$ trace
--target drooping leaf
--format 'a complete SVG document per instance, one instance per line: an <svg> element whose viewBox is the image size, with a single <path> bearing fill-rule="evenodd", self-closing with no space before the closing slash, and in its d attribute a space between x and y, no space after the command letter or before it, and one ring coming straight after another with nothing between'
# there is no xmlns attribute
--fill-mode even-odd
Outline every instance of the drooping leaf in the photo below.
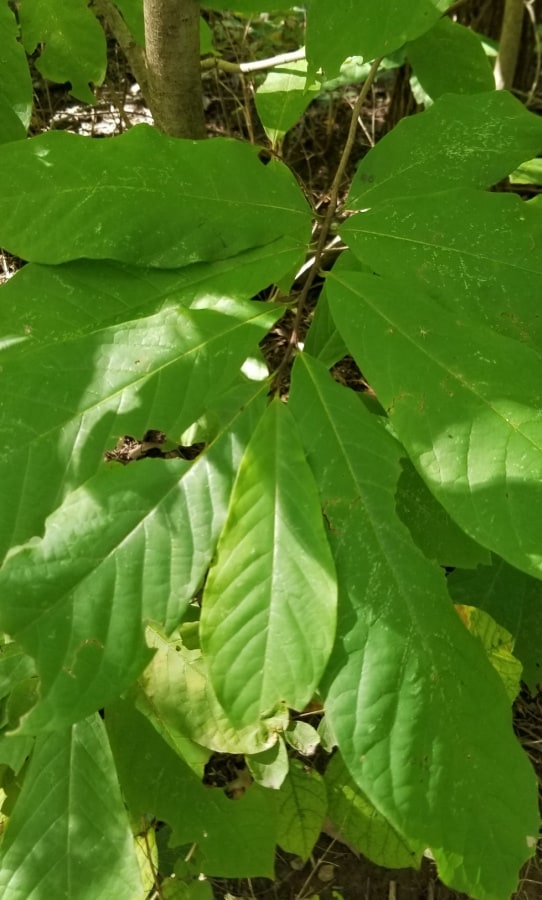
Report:
<svg viewBox="0 0 542 900"><path fill-rule="evenodd" d="M289 759L286 745L281 734L272 746L258 753L246 757L246 762L250 773L256 783L268 789L279 790L287 777L289 769Z"/></svg>
<svg viewBox="0 0 542 900"><path fill-rule="evenodd" d="M369 59L387 55L429 29L449 4L448 0L411 0L407 4L401 0L382 0L377 4L360 4L354 0L344 0L339 6L330 4L327 0L312 0L307 13L307 55L312 72L322 67L329 78L335 76L346 57L359 55Z"/></svg>
<svg viewBox="0 0 542 900"><path fill-rule="evenodd" d="M355 781L407 845L419 852L430 847L444 882L480 900L507 900L516 883L518 869L532 850L538 820L535 778L512 732L510 706L503 687L481 648L461 623L447 596L442 571L423 558L395 513L394 498L403 448L386 432L381 419L368 413L353 393L332 382L324 366L302 354L295 363L290 402L319 486L336 563L339 586L339 632L324 684L325 705L340 751ZM354 316L350 309L350 327L358 320L359 308ZM491 842L485 835L491 821Z"/></svg>
<svg viewBox="0 0 542 900"><path fill-rule="evenodd" d="M192 465L182 460L142 460L126 467L102 463L102 470L70 495L49 519L43 540L33 541L9 557L0 574L4 600L0 605L0 627L20 640L21 645L35 658L41 683L41 699L26 717L23 726L27 733L61 727L99 708L128 688L150 659L142 631L146 621L157 622L167 633L179 622L190 600L201 585L225 518L233 478L252 424L250 393L243 391L212 446ZM256 404L262 387L251 387ZM247 405L240 411L238 401Z"/></svg>
<svg viewBox="0 0 542 900"><path fill-rule="evenodd" d="M221 704L236 725L249 725L284 705L300 710L308 703L323 673L333 643L336 609L336 592L333 564L326 538L314 480L307 465L294 422L287 408L277 400L268 406L245 452L233 491L229 513L205 587L201 621L201 644L214 688Z"/></svg>
<svg viewBox="0 0 542 900"><path fill-rule="evenodd" d="M481 566L473 571L456 570L448 577L448 587L454 602L476 606L488 612L496 621L510 632L514 639L514 655L521 660L523 667L522 677L533 694L537 691L538 685L542 680L542 582L525 574L494 556L491 565Z"/></svg>
<svg viewBox="0 0 542 900"><path fill-rule="evenodd" d="M542 349L542 320L539 300L542 289L542 256L536 250L542 240L542 206L537 201L525 202L515 195L463 189L435 194L399 198L352 217L341 229L342 236L362 263L380 274L403 278L418 284L454 315L478 320L501 334Z"/></svg>
<svg viewBox="0 0 542 900"><path fill-rule="evenodd" d="M295 854L303 860L307 860L321 832L327 808L327 793L323 778L316 770L304 767L299 760L291 759L288 775L280 789L278 811L278 830L277 843L287 852Z"/></svg>
<svg viewBox="0 0 542 900"><path fill-rule="evenodd" d="M415 40L408 43L405 48L406 55L412 66L415 75L428 95L434 100L445 93L464 94L473 94L493 90L495 86L494 77L480 38L472 30L457 23L446 17L441 17L433 27Z"/></svg>
<svg viewBox="0 0 542 900"><path fill-rule="evenodd" d="M366 209L391 199L434 192L435 184L442 190L463 187L487 188L509 174L520 163L542 150L542 121L505 90L488 93L462 96L453 94L442 96L426 111L413 117L405 118L364 157L354 176L347 202L351 209Z"/></svg>
<svg viewBox="0 0 542 900"><path fill-rule="evenodd" d="M253 784L244 796L235 801L229 800L222 790L205 786L163 740L144 717L126 702L120 702L106 710L106 723L122 789L133 815L149 815L169 824L173 831L171 843L175 845L195 844L194 853L200 872L221 877L272 877L277 824L276 794Z"/></svg>
<svg viewBox="0 0 542 900"><path fill-rule="evenodd" d="M114 281L109 309L104 284L94 317L80 307L88 296L87 285L73 291L73 303L53 302L53 309L38 316L30 303L20 314L13 339L6 337L2 354L3 401L0 410L0 470L5 488L6 511L0 524L2 551L42 532L46 516L61 503L63 496L102 469L104 451L113 447L119 435L130 434L140 438L148 428L159 429L178 444L183 431L200 417L237 376L239 368L280 312L265 304L239 304L226 296L212 304L218 308L190 310L175 306L146 317L144 304L145 282L138 288L143 307L128 315L122 311L130 278ZM42 303L48 294L39 294L35 279L31 288ZM48 290L54 292L54 279Z"/></svg>
<svg viewBox="0 0 542 900"><path fill-rule="evenodd" d="M23 138L30 123L32 108L32 84L28 64L24 50L18 39L19 30L13 12L4 0L0 6L0 143Z"/></svg>
<svg viewBox="0 0 542 900"><path fill-rule="evenodd" d="M404 839L400 837L388 822L371 803L352 778L340 754L336 753L326 768L325 781L328 797L328 815L338 834L352 846L377 865L393 868L418 868L421 861L421 852L413 850Z"/></svg>
<svg viewBox="0 0 542 900"><path fill-rule="evenodd" d="M320 742L320 738L316 729L307 722L300 720L295 720L290 723L285 732L284 736L287 743L303 756L313 756Z"/></svg>
<svg viewBox="0 0 542 900"><path fill-rule="evenodd" d="M69 897L75 900L95 900L96 896L131 900L141 895L142 887L133 841L104 726L99 714L95 715L69 728L38 737L19 797L3 838L0 861L0 891L8 900L27 900L31 897Z"/></svg>
<svg viewBox="0 0 542 900"><path fill-rule="evenodd" d="M469 536L522 570L542 579L542 524L538 511L542 498L542 394L539 387L540 356L527 346L496 334L491 330L450 314L414 285L344 269L331 273L328 288L332 313L347 345L386 409L399 437L428 488Z"/></svg>
<svg viewBox="0 0 542 900"><path fill-rule="evenodd" d="M80 257L118 260L132 264L171 268L204 260L212 262L291 235L304 245L310 234L310 209L291 172L279 160L260 161L257 147L224 138L200 142L170 138L147 125L136 126L122 135L104 141L54 131L20 143L0 146L0 165L4 174L0 204L0 246L29 261L57 264Z"/></svg>
<svg viewBox="0 0 542 900"><path fill-rule="evenodd" d="M137 707L142 711L152 711L153 717L159 720L161 729L167 729L169 734L182 735L215 752L238 754L256 754L277 743L277 733L286 727L288 720L287 713L238 729L234 728L217 700L208 676L206 663L198 649L188 650L179 640L167 640L155 632L149 642L156 651L151 663L146 669L139 681L145 700L139 695L136 700Z"/></svg>
<svg viewBox="0 0 542 900"><path fill-rule="evenodd" d="M64 0L60 4L53 0L21 0L18 11L24 47L28 54L33 54L39 43L44 46L35 65L45 78L58 83L70 82L72 95L88 103L94 103L94 96L89 86L91 82L100 86L105 76L107 61L105 36L102 28L95 16L88 7L88 0Z"/></svg>

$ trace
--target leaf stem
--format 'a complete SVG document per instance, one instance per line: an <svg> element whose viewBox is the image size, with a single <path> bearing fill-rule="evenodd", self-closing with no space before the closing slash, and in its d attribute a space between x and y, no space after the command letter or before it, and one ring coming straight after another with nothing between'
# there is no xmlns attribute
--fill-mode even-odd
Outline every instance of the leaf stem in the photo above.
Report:
<svg viewBox="0 0 542 900"><path fill-rule="evenodd" d="M353 108L348 133L341 156L330 190L329 203L321 227L312 265L298 297L296 314L286 351L273 377L272 394L279 391L283 377L298 343L298 335L309 292L319 271L322 258L333 220L337 212L339 194L348 162L354 145L357 127L363 104L375 79L382 57L378 57L372 64L371 68Z"/></svg>

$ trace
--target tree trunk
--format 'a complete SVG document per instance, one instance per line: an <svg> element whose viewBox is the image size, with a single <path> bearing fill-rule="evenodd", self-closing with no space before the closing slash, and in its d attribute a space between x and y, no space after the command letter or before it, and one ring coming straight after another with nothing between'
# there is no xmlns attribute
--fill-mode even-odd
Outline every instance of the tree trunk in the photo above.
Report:
<svg viewBox="0 0 542 900"><path fill-rule="evenodd" d="M200 64L200 13L198 0L144 0L145 36L149 94L147 98L156 126L169 136L200 139L206 137L206 132L203 111L203 97Z"/></svg>
<svg viewBox="0 0 542 900"><path fill-rule="evenodd" d="M499 50L495 67L496 88L501 89L511 90L514 83L514 77L518 60L524 13L524 0L505 0L505 4L499 43Z"/></svg>

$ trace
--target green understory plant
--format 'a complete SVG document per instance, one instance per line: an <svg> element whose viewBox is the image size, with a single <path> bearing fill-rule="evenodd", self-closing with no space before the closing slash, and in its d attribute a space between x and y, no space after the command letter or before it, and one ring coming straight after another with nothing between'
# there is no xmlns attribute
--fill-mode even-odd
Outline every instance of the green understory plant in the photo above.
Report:
<svg viewBox="0 0 542 900"><path fill-rule="evenodd" d="M3 492L0 586L1 775L7 821L0 850L0 889L6 899L139 900L157 888L163 897L211 898L210 883L199 876L272 878L276 845L307 860L327 816L346 840L380 865L415 868L429 854L446 884L479 900L509 900L522 865L535 851L539 824L536 777L512 730L511 705L522 679L534 690L539 679L542 587L541 202L489 189L542 150L542 122L510 94L496 91L479 38L442 15L444 0L388 0L359 9L313 0L307 11L306 62L274 75L256 102L275 149L325 79L337 78L346 57L369 60L327 210L312 244L314 211L291 171L275 154L236 140L182 141L143 124L105 141L55 131L26 138L33 98L26 54L42 43L41 67L48 78L69 79L77 96L103 77L101 28L86 3L20 0L15 11L0 1L0 246L27 262L0 290L1 343L0 456ZM338 196L363 99L394 51L409 61L425 98L426 110L400 123L359 162L337 226ZM215 753L245 757L252 782L233 798L202 783L204 768ZM269 372L261 346L288 309L295 323L277 370ZM336 228L344 246L313 312L305 302ZM335 381L330 369L348 353L372 390L360 393ZM318 744L335 752L323 774L308 763ZM52 32L48 17L54 6L66 28ZM139 4L117 3L128 23ZM245 0L237 8L255 12L266 4ZM452 55L455 66L439 67L439 53ZM299 329L308 316L311 324L301 343Z"/></svg>

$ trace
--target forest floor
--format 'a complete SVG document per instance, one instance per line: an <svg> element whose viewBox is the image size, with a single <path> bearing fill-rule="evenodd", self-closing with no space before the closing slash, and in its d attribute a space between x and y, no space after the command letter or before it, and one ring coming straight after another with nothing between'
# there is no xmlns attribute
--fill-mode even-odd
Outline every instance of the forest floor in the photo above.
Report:
<svg viewBox="0 0 542 900"><path fill-rule="evenodd" d="M438 879L432 862L425 859L420 871L383 869L356 853L337 838L322 834L307 863L278 851L275 879L211 880L216 900L462 900L465 896L445 887ZM109 71L105 86L97 90L97 104L93 107L81 105L70 96L66 88L36 80L36 102L32 133L53 129L69 130L79 134L105 137L120 133L138 123L152 121L138 88L127 73L124 61L112 43ZM285 161L296 174L317 211L325 209L328 191L340 156L358 88L346 86L314 102L300 124L287 135L281 151ZM211 71L204 76L206 95L206 114L210 136L229 136L267 145L265 134L258 121L252 100L252 84L239 77ZM387 72L368 95L349 169L345 177L345 189L358 161L391 125L389 115L393 78ZM526 691L517 699L514 710L514 724L519 738L530 757L542 786L542 693L532 698ZM542 900L542 846L537 855L524 868L514 900ZM22 263L0 250L0 284L10 278ZM361 374L346 364L344 378L357 389Z"/></svg>

